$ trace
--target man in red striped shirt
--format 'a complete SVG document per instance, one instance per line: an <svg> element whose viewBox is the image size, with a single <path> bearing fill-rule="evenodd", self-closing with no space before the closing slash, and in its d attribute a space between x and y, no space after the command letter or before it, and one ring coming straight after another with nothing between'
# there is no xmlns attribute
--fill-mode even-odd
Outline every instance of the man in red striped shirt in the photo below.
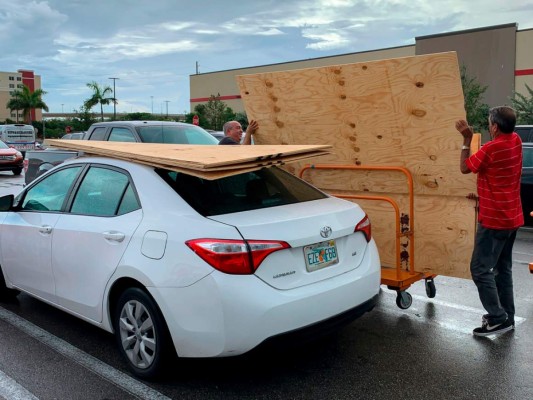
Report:
<svg viewBox="0 0 533 400"><path fill-rule="evenodd" d="M478 224L470 268L473 280L477 287L481 302L487 313L482 318L482 326L473 330L473 335L482 336L505 332L514 328L514 317L515 313L512 274L512 250L518 228L524 223L520 197L520 184L522 165L522 143L520 138L514 131L516 120L515 112L511 107L503 106L492 108L489 113L489 131L492 139L482 146L480 150L470 156L470 146L474 132L465 120L456 121L456 128L463 137L463 143L460 160L460 169L463 174L477 173L477 187L479 202Z"/></svg>

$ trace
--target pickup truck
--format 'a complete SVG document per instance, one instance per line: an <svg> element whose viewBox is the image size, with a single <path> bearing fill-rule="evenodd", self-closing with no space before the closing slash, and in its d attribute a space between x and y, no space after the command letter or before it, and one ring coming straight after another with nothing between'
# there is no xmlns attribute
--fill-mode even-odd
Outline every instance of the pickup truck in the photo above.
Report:
<svg viewBox="0 0 533 400"><path fill-rule="evenodd" d="M84 135L82 140L159 143L182 144L199 144L214 145L218 144L218 140L202 128L191 124L165 121L113 121L109 122L94 123ZM49 148L45 150L35 150L27 151L24 159L25 183L28 184L36 178L57 165L70 158L81 156L84 153L74 151Z"/></svg>

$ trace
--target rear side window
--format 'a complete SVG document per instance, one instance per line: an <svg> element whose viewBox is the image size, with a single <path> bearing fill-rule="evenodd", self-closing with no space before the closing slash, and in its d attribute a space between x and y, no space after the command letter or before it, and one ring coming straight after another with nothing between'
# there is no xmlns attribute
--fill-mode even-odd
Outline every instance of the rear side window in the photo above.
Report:
<svg viewBox="0 0 533 400"><path fill-rule="evenodd" d="M182 173L165 170L157 170L158 174L192 207L199 213L204 216L225 214L311 201L326 198L325 194L302 180L276 167L272 167L215 180L207 180Z"/></svg>
<svg viewBox="0 0 533 400"><path fill-rule="evenodd" d="M92 132L90 137L89 140L92 140L103 141L105 136L106 128L104 127L96 127Z"/></svg>
<svg viewBox="0 0 533 400"><path fill-rule="evenodd" d="M142 142L149 143L189 144L218 144L218 141L206 131L193 125L162 125L158 126L144 126L137 129Z"/></svg>
<svg viewBox="0 0 533 400"><path fill-rule="evenodd" d="M118 128L112 128L108 141L126 142L136 142L134 135L129 129L121 127L116 127Z"/></svg>
<svg viewBox="0 0 533 400"><path fill-rule="evenodd" d="M111 216L123 214L134 210L140 207L127 175L115 170L93 166L88 171L79 187L72 204L71 213L88 215L105 216Z"/></svg>
<svg viewBox="0 0 533 400"><path fill-rule="evenodd" d="M533 168L533 147L523 147L523 167L526 168Z"/></svg>
<svg viewBox="0 0 533 400"><path fill-rule="evenodd" d="M516 132L520 137L523 143L524 142L533 142L533 127L515 127Z"/></svg>

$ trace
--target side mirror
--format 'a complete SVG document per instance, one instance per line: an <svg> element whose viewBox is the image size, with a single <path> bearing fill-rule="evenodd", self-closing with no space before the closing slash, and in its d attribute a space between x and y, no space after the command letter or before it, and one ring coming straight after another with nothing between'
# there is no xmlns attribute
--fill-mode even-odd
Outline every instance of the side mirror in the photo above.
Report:
<svg viewBox="0 0 533 400"><path fill-rule="evenodd" d="M0 212L6 211L10 211L12 209L14 200L14 195L12 194L8 195L7 195L0 197Z"/></svg>

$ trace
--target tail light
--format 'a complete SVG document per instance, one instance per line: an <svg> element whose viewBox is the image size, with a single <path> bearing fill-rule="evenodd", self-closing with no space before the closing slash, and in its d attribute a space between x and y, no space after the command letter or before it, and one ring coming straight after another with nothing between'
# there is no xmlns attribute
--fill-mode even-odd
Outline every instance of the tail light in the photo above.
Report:
<svg viewBox="0 0 533 400"><path fill-rule="evenodd" d="M29 161L28 159L24 159L23 162L24 173L26 174L28 169Z"/></svg>
<svg viewBox="0 0 533 400"><path fill-rule="evenodd" d="M192 249L197 255L214 268L222 272L230 274L253 274L262 262L270 253L291 247L288 243L282 241L246 240L209 239L203 238L186 241L186 245Z"/></svg>
<svg viewBox="0 0 533 400"><path fill-rule="evenodd" d="M356 226L354 232L362 232L365 236L367 242L370 242L371 238L372 238L371 233L371 224L370 220L366 214L365 216Z"/></svg>

